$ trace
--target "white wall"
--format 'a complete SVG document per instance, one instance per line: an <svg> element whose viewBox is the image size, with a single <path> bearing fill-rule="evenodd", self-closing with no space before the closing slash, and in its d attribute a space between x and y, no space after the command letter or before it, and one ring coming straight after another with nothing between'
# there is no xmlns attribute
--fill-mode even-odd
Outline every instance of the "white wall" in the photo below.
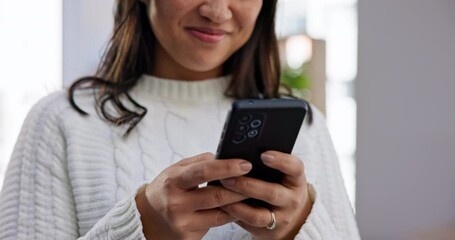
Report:
<svg viewBox="0 0 455 240"><path fill-rule="evenodd" d="M84 75L93 74L96 70L98 63L111 34L113 26L113 8L114 0L65 0L63 4L63 73L64 85L67 85L76 79Z"/></svg>
<svg viewBox="0 0 455 240"><path fill-rule="evenodd" d="M455 0L359 0L359 74L356 87L358 106L357 201L357 217L363 239L371 240L398 239L417 239L412 234L441 225L455 224L455 48ZM433 239L443 239L435 235ZM455 235L451 235L450 239L455 239Z"/></svg>

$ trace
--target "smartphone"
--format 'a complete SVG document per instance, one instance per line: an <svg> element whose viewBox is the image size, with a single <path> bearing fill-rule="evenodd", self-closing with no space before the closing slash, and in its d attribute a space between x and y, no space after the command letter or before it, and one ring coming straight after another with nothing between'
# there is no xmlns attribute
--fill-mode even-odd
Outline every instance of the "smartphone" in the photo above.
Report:
<svg viewBox="0 0 455 240"><path fill-rule="evenodd" d="M277 170L270 168L263 164L260 155L264 152L270 150L274 150L286 153L291 153L308 109L308 105L305 101L297 99L248 99L235 101L232 105L232 108L227 117L221 136L216 155L217 159L223 160L226 159L238 158L247 160L251 162L254 167L246 176L260 179L266 181L278 183L282 182L283 177L283 173ZM263 206L265 204L261 201L253 199L249 199L245 201L250 204Z"/></svg>

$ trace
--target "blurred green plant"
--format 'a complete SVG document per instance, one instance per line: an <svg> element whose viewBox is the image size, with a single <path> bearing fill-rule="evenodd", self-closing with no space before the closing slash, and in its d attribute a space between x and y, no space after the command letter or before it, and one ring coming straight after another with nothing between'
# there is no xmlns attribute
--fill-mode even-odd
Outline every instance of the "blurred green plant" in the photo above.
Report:
<svg viewBox="0 0 455 240"><path fill-rule="evenodd" d="M292 89L292 91L296 97L300 97L307 98L307 93L308 95L311 85L311 83L310 78L305 70L307 68L308 64L307 62L300 67L298 68L292 68L288 66L285 66L282 71L281 82L286 86Z"/></svg>

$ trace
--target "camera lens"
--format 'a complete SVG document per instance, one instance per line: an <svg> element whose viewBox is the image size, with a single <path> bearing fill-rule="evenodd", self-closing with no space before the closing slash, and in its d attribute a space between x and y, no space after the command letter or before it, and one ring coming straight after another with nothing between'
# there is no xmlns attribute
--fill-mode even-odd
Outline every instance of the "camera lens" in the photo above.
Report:
<svg viewBox="0 0 455 240"><path fill-rule="evenodd" d="M242 134L249 130L249 126L247 125L238 125L236 129L236 132L240 133L241 134Z"/></svg>
<svg viewBox="0 0 455 240"><path fill-rule="evenodd" d="M244 115L239 119L239 123L241 124L245 124L249 123L252 119L252 116L250 115Z"/></svg>
<svg viewBox="0 0 455 240"><path fill-rule="evenodd" d="M262 123L262 121L258 119L254 119L256 120L253 120L250 124L252 128L256 128L260 126Z"/></svg>
<svg viewBox="0 0 455 240"><path fill-rule="evenodd" d="M254 130L249 131L248 133L248 137L251 138L252 138L258 135L258 131L254 129Z"/></svg>
<svg viewBox="0 0 455 240"><path fill-rule="evenodd" d="M243 143L246 139L246 135L242 134L243 135L236 135L233 139L233 143L235 144L239 144Z"/></svg>

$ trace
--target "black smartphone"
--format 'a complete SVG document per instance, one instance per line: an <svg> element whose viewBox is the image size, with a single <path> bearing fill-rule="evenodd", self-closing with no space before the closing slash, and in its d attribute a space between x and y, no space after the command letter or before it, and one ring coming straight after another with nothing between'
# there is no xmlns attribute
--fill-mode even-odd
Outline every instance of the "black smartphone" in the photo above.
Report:
<svg viewBox="0 0 455 240"><path fill-rule="evenodd" d="M238 158L247 160L251 162L254 167L246 176L260 179L266 181L280 183L284 174L277 170L268 167L262 163L260 156L263 152L270 150L274 150L286 153L291 153L296 139L308 109L308 105L305 101L297 99L247 99L235 101L232 105L232 108L228 116L221 136L216 155L217 159L225 159ZM250 204L264 206L264 202L253 199L249 199L245 201ZM218 181L210 184L220 184Z"/></svg>

